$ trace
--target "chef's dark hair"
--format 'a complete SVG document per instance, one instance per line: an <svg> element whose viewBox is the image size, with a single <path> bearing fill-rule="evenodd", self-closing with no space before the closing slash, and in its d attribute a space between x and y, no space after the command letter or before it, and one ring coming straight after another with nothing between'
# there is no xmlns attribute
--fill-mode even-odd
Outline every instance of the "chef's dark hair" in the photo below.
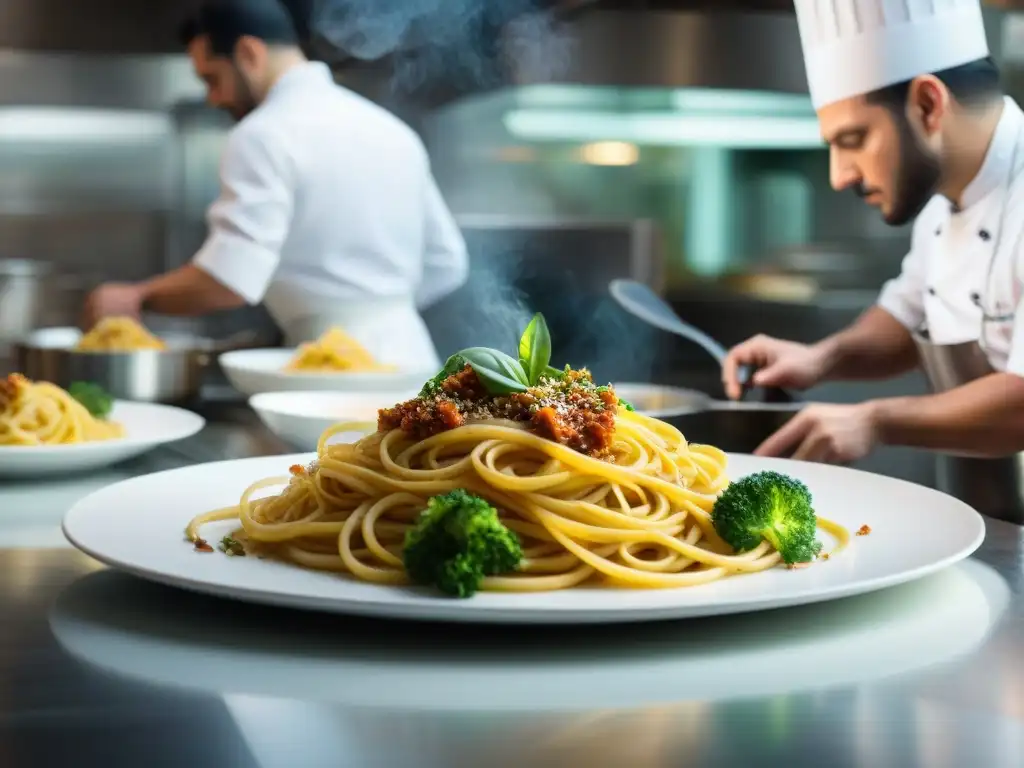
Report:
<svg viewBox="0 0 1024 768"><path fill-rule="evenodd" d="M932 74L944 83L955 100L968 108L984 106L1003 96L1004 92L997 67L990 56ZM869 103L883 106L899 114L905 109L912 81L908 80L869 93L866 97Z"/></svg>
<svg viewBox="0 0 1024 768"><path fill-rule="evenodd" d="M301 46L300 36L296 22L287 8L278 0L206 0L200 7L197 13L185 20L179 28L179 38L182 44L188 46L199 34L208 36L212 53L218 56L231 56L239 39L245 36L255 37L270 45Z"/></svg>

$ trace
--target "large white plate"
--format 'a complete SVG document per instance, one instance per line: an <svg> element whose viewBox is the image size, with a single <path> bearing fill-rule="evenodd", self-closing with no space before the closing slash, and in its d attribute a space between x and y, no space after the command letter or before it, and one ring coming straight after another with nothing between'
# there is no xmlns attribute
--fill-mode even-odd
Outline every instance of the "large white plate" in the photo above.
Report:
<svg viewBox="0 0 1024 768"><path fill-rule="evenodd" d="M154 581L246 601L372 616L470 622L562 623L619 622L690 617L768 609L832 599L867 592L919 578L969 556L983 542L985 527L981 516L960 501L939 492L907 482L845 468L739 455L730 456L730 476L735 478L762 469L777 469L804 480L812 491L818 511L854 530L867 523L873 530L868 537L854 537L845 553L804 570L777 568L763 573L733 577L704 586L667 590L635 590L580 588L537 594L482 593L465 600L444 597L427 590L370 585L339 575L305 570L288 564L256 558L231 558L218 553L197 553L184 538L184 527L193 515L236 503L242 490L258 478L283 475L290 464L308 464L315 456L298 454L194 466L126 480L91 494L73 507L64 519L63 530L71 543L96 559ZM230 522L210 527L207 540L216 541L233 526Z"/></svg>
<svg viewBox="0 0 1024 768"><path fill-rule="evenodd" d="M164 405L123 401L115 401L110 418L124 425L127 435L120 439L54 446L0 446L0 477L12 477L91 470L111 465L142 454L158 446L192 436L204 427L205 421L201 416L183 409Z"/></svg>
<svg viewBox="0 0 1024 768"><path fill-rule="evenodd" d="M266 392L287 391L332 391L365 392L419 390L423 383L436 374L436 370L420 371L329 373L303 373L287 372L283 369L295 355L296 349L269 349L240 350L223 354L219 357L220 365L231 384L242 393L250 396Z"/></svg>

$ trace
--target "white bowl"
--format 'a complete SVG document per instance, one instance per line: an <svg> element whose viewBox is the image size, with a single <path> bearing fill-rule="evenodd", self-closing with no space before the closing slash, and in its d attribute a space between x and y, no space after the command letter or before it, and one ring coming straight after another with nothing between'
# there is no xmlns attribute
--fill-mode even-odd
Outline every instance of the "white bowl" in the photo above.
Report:
<svg viewBox="0 0 1024 768"><path fill-rule="evenodd" d="M231 384L245 395L287 391L306 391L362 392L369 393L414 390L418 392L422 385L436 374L436 370L422 371L315 373L291 372L283 370L296 354L296 349L280 348L240 350L222 354L219 358L220 365Z"/></svg>
<svg viewBox="0 0 1024 768"><path fill-rule="evenodd" d="M332 426L342 422L364 422L368 426L361 431L340 433L331 442L353 441L375 430L379 408L389 407L414 397L419 389L415 390L367 393L327 392L267 392L250 397L249 403L264 424L280 439L302 451L315 451L322 433Z"/></svg>

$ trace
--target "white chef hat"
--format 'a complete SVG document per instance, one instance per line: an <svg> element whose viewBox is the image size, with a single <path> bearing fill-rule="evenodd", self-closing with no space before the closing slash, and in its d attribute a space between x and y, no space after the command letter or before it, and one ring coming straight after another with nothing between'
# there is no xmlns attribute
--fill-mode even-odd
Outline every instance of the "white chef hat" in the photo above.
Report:
<svg viewBox="0 0 1024 768"><path fill-rule="evenodd" d="M922 75L936 72L989 56L980 0L794 0L799 27L810 93L815 109L846 98L863 94Z"/></svg>

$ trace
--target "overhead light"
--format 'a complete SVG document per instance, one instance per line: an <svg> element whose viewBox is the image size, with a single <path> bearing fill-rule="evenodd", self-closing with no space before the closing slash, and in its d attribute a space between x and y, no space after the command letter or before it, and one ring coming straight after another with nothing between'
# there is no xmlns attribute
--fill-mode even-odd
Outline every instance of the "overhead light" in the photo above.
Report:
<svg viewBox="0 0 1024 768"><path fill-rule="evenodd" d="M503 118L506 130L517 137L537 141L580 141L587 142L610 141L669 146L711 146L731 148L787 149L824 147L816 116L735 115L710 115L657 112L620 113L607 111L554 110L524 110L508 111Z"/></svg>
<svg viewBox="0 0 1024 768"><path fill-rule="evenodd" d="M639 148L634 144L628 142L614 141L600 141L587 144L580 148L579 153L580 158L583 162L594 165L609 166L626 166L636 164L639 159Z"/></svg>
<svg viewBox="0 0 1024 768"><path fill-rule="evenodd" d="M512 163L531 163L537 161L537 152L534 148L526 146L503 146L494 151L494 157L501 162Z"/></svg>
<svg viewBox="0 0 1024 768"><path fill-rule="evenodd" d="M814 111L812 101L808 95L749 90L698 88L689 88L672 91L671 102L675 109L685 112L692 112L742 114L757 114L775 116L786 114L803 117L813 115Z"/></svg>

